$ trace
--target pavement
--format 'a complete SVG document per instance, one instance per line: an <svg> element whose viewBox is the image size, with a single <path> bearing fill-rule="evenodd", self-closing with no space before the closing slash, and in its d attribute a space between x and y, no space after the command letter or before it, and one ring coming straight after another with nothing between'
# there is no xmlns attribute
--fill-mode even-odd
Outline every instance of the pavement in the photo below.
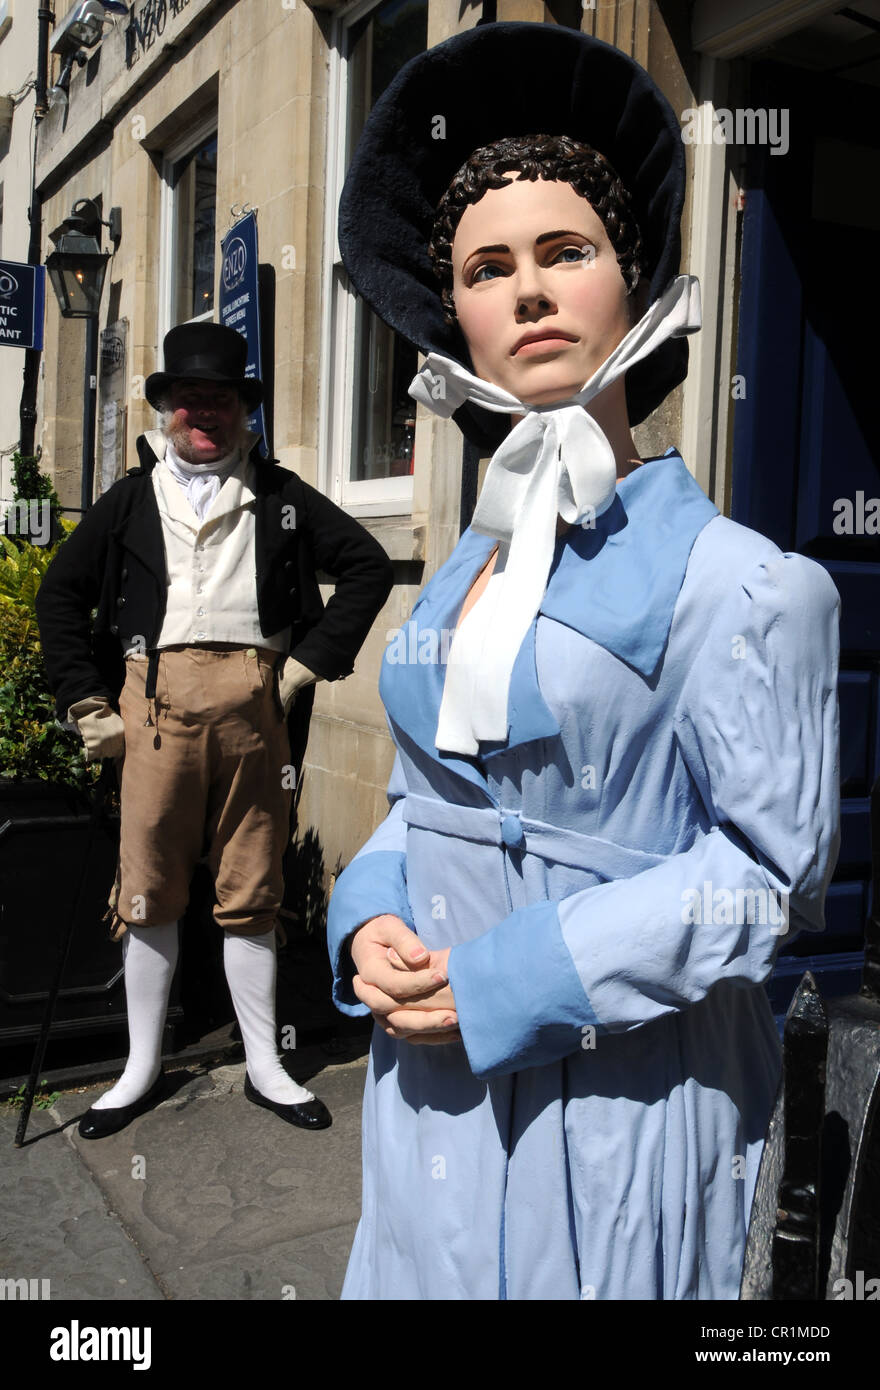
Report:
<svg viewBox="0 0 880 1390"><path fill-rule="evenodd" d="M58 1300L159 1301L210 1300L338 1300L360 1209L360 1114L366 1067L366 1041L358 1038L343 1047L315 1045L292 1054L291 1073L326 1103L334 1119L331 1128L314 1133L298 1129L244 1099L245 1064L195 1064L169 1072L168 1098L117 1135L93 1142L79 1138L76 1121L111 1082L65 1090L47 1110L33 1109L23 1148L12 1147L19 1110L0 1104L0 1279L49 1280L49 1286L30 1285L31 1294Z"/></svg>

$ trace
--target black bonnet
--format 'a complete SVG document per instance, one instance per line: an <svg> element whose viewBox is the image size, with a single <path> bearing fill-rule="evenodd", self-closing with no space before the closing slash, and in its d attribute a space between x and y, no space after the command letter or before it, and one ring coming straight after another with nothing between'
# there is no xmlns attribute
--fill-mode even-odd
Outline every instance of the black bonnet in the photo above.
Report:
<svg viewBox="0 0 880 1390"><path fill-rule="evenodd" d="M505 137L535 133L564 134L590 145L609 159L631 196L644 247L643 272L650 285L646 307L659 298L680 268L680 215L685 191L685 160L680 126L670 105L644 69L619 50L569 27L536 23L491 23L463 32L413 58L401 69L373 107L356 148L340 199L338 234L342 258L354 287L385 323L426 353L435 351L474 369L460 328L445 322L439 287L427 250L438 204L455 174L475 149ZM687 374L687 343L678 338L669 340L626 374L626 391L631 425L641 422ZM480 447L494 451L508 429L508 420L467 403L453 416L467 437Z"/></svg>

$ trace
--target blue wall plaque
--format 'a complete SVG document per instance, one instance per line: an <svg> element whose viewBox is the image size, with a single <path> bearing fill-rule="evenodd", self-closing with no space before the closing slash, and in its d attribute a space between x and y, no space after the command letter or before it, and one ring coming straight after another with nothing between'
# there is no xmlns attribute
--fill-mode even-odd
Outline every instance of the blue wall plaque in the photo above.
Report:
<svg viewBox="0 0 880 1390"><path fill-rule="evenodd" d="M251 211L234 225L221 241L222 261L220 280L219 322L236 330L245 337L248 345L248 355L245 376L262 379L259 307L258 296L258 247L256 213ZM263 458L268 457L264 409L262 405L248 419L249 428L261 436L259 448Z"/></svg>
<svg viewBox="0 0 880 1390"><path fill-rule="evenodd" d="M43 333L46 271L44 266L0 260L0 344L42 350L43 346Z"/></svg>

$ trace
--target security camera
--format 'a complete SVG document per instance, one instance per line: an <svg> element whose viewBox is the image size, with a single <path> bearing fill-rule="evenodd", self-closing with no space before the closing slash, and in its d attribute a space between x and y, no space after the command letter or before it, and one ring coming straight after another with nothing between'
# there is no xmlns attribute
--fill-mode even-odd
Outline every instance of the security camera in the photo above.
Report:
<svg viewBox="0 0 880 1390"><path fill-rule="evenodd" d="M104 6L99 0L85 0L82 4L74 5L55 32L50 45L51 52L61 54L69 53L80 48L93 48L101 41L106 14Z"/></svg>

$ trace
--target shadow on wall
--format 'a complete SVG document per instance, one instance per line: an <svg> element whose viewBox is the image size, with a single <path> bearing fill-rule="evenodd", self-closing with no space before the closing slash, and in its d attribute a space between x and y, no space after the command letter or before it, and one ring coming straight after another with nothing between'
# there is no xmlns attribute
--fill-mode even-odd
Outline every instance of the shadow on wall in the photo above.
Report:
<svg viewBox="0 0 880 1390"><path fill-rule="evenodd" d="M293 1038L317 1040L364 1029L362 1020L345 1020L332 1003L332 977L326 944L326 919L330 888L319 834L312 828L290 845L284 857L285 897L279 916L277 1020L284 1047L296 1045ZM187 1042L191 1042L220 1027L236 1023L223 966L223 933L218 931L212 915L214 901L213 884L207 870L201 865L194 876L184 927L182 958L182 1001L187 1021ZM333 872L335 878L343 869L338 859ZM296 1031L284 1034L285 1026Z"/></svg>
<svg viewBox="0 0 880 1390"><path fill-rule="evenodd" d="M285 895L281 913L282 921L290 936L288 924L293 922L297 931L324 938L329 897L329 889L344 868L341 858L337 858L329 882L320 836L311 826L301 838L295 839L288 848L284 860Z"/></svg>
<svg viewBox="0 0 880 1390"><path fill-rule="evenodd" d="M320 836L313 827L290 844L284 860L285 896L279 919L287 940L278 949L278 1024L283 1038L283 1025L287 1018L295 1020L297 1035L318 1038L343 1036L364 1031L367 1026L362 1019L345 1019L332 1003L332 976L326 942L326 923L329 892L343 867L341 859L337 859L332 876L328 877Z"/></svg>

